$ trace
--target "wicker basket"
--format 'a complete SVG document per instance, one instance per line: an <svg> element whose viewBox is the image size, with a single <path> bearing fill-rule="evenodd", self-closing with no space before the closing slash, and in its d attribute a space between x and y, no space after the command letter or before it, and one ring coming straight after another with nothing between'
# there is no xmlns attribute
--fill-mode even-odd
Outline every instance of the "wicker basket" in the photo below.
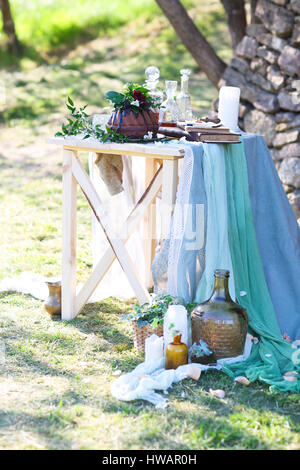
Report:
<svg viewBox="0 0 300 470"><path fill-rule="evenodd" d="M154 329L153 330L150 324L143 326L139 328L137 324L137 322L133 322L133 333L134 349L136 353L145 353L145 340L153 334L155 334L160 337L164 336L163 335L163 327L164 326L160 325Z"/></svg>

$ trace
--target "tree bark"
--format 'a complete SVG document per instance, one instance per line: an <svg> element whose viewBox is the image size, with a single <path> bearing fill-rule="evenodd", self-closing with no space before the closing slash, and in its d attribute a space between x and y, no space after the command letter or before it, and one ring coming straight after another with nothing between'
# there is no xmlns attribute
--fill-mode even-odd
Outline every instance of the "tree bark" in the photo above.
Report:
<svg viewBox="0 0 300 470"><path fill-rule="evenodd" d="M257 16L256 18L255 12L258 0L250 0L250 7L251 21L252 25L254 23L261 23L261 21Z"/></svg>
<svg viewBox="0 0 300 470"><path fill-rule="evenodd" d="M21 52L21 45L18 39L16 34L15 27L10 7L9 0L0 0L0 9L2 14L3 20L3 30L7 37L8 41L8 47L11 52L17 54Z"/></svg>
<svg viewBox="0 0 300 470"><path fill-rule="evenodd" d="M182 42L189 51L197 63L213 84L218 88L218 83L226 67L226 65L218 56L214 50L198 29L179 0L155 0L158 4L172 25Z"/></svg>
<svg viewBox="0 0 300 470"><path fill-rule="evenodd" d="M246 28L247 24L244 0L221 0L226 13L227 22L231 38L231 45L233 49L234 49L246 34Z"/></svg>

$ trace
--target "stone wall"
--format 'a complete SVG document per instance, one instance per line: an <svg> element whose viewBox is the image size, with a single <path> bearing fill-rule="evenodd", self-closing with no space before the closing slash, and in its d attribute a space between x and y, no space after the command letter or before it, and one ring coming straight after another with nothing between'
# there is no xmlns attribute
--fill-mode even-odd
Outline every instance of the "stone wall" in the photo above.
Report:
<svg viewBox="0 0 300 470"><path fill-rule="evenodd" d="M246 131L263 135L269 148L280 177L299 223L300 223L300 0L258 0L255 13L256 17L256 24L250 24L247 29L247 34L236 48L235 55L221 80L221 84L241 87L240 127Z"/></svg>

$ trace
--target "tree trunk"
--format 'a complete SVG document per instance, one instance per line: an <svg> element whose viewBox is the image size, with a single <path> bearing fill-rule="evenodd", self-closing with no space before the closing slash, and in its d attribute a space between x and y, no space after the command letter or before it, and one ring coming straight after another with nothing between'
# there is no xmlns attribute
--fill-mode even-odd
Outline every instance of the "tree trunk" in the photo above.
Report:
<svg viewBox="0 0 300 470"><path fill-rule="evenodd" d="M247 24L245 8L244 0L221 0L226 13L227 21L231 38L231 45L233 49L234 49L246 34L246 28Z"/></svg>
<svg viewBox="0 0 300 470"><path fill-rule="evenodd" d="M197 28L185 9L182 5L179 0L155 0L158 4L172 25L182 42L189 51L197 63L213 84L217 87L219 82L226 67L226 64L220 59L211 46L206 40Z"/></svg>
<svg viewBox="0 0 300 470"><path fill-rule="evenodd" d="M256 7L258 0L250 0L250 7L251 21L252 25L254 23L261 23L261 20L257 17L256 17L255 13Z"/></svg>
<svg viewBox="0 0 300 470"><path fill-rule="evenodd" d="M0 0L0 9L2 14L3 20L3 30L6 35L8 39L8 47L11 52L17 54L21 52L21 46L16 34L14 23L12 16L10 7L9 0Z"/></svg>

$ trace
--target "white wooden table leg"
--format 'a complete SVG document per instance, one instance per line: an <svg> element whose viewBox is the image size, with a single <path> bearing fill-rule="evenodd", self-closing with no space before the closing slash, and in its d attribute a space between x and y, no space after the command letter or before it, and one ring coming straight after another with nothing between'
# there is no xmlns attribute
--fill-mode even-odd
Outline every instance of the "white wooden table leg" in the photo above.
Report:
<svg viewBox="0 0 300 470"><path fill-rule="evenodd" d="M178 176L178 159L172 160L164 160L163 163L162 190L162 209L161 213L162 221L161 219L162 235L163 239L167 238L169 232L171 219L174 207L176 200L177 182Z"/></svg>
<svg viewBox="0 0 300 470"><path fill-rule="evenodd" d="M63 242L62 253L62 320L72 320L75 316L76 279L76 231L77 225L76 221L77 203L77 183L72 173L72 159L77 153L73 151L64 149L63 154L63 217L62 238Z"/></svg>
<svg viewBox="0 0 300 470"><path fill-rule="evenodd" d="M152 262L154 258L155 254L156 240L156 211L155 200L146 211L144 218L143 243L145 262L145 283L148 289L153 286L152 273ZM155 159L151 158L145 158L145 187L148 187L156 172L157 167L157 163Z"/></svg>

